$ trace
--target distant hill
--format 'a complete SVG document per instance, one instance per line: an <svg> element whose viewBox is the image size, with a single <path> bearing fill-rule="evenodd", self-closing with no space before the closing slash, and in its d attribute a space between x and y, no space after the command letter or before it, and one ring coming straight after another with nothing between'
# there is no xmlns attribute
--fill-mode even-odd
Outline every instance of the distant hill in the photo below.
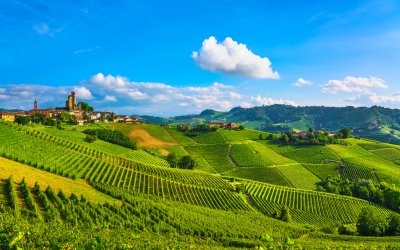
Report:
<svg viewBox="0 0 400 250"><path fill-rule="evenodd" d="M367 107L329 107L319 106L297 107L286 105L272 105L249 108L236 107L227 112L223 112L207 109L197 115L190 115L178 116L167 118L148 116L141 116L145 122L160 124L174 124L187 123L194 124L202 122L213 121L235 122L243 124L247 128L257 129L270 132L285 132L292 129L303 130L310 128L328 130L338 130L345 127L351 128L354 135L386 142L400 144L400 109L391 109L377 106Z"/></svg>

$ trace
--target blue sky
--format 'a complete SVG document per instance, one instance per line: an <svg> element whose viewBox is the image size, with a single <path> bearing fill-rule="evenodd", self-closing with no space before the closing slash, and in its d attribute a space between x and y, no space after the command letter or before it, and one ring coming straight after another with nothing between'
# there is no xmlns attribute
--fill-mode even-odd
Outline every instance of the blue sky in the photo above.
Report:
<svg viewBox="0 0 400 250"><path fill-rule="evenodd" d="M74 90L78 93L78 99L85 100L100 110L110 110L126 114L148 114L165 116L200 112L204 109L228 110L236 106L247 107L280 103L293 105L360 106L378 105L398 108L400 103L400 2L393 0L359 1L194 1L61 1L22 1L0 0L0 107L30 109L36 97L41 107L63 106L68 92Z"/></svg>

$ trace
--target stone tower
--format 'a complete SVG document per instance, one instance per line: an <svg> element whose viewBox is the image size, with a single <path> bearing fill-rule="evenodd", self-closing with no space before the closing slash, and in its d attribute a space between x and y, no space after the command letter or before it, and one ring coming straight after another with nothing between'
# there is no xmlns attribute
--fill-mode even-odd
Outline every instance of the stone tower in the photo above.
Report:
<svg viewBox="0 0 400 250"><path fill-rule="evenodd" d="M76 102L76 96L75 92L71 92L71 95L68 96L68 100L66 102L66 106L67 110L76 110L77 107Z"/></svg>
<svg viewBox="0 0 400 250"><path fill-rule="evenodd" d="M37 110L38 108L38 103L36 99L35 98L34 105L34 110Z"/></svg>

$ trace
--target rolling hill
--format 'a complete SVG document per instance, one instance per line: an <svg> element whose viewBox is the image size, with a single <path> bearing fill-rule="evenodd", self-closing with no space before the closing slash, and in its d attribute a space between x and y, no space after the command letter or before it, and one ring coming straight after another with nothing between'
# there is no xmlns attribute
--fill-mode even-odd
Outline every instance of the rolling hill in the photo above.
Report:
<svg viewBox="0 0 400 250"><path fill-rule="evenodd" d="M345 225L355 225L362 210L367 208L388 218L398 212L372 202L348 196L317 191L315 184L329 176L340 176L355 180L363 178L370 179L377 185L383 182L400 185L400 146L363 139L348 138L343 144L319 145L283 145L272 140L266 140L266 133L254 130L233 131L221 129L193 137L188 137L171 126L163 126L151 124L96 124L79 127L68 127L63 130L37 125L23 126L8 122L0 122L0 215L7 230L0 231L1 244L26 248L62 248L67 246L78 248L143 248L150 245L155 247L208 248L245 248L287 246L314 248L316 243L323 247L357 247L365 241L372 247L385 246L397 246L400 242L400 237L375 237L339 235L336 230ZM81 132L88 127L117 129L138 143L140 149L132 150L100 140L90 143L85 141L85 135ZM179 157L189 155L198 163L193 170L171 168L164 155L175 152ZM291 222L285 222L275 216L285 209L291 214ZM45 233L47 238L46 243L40 239ZM94 238L84 237L89 234Z"/></svg>
<svg viewBox="0 0 400 250"><path fill-rule="evenodd" d="M266 106L247 108L237 107L227 112L223 112L212 110L205 110L197 115L189 115L167 118L147 116L141 116L145 122L160 124L174 124L187 123L191 124L203 122L213 121L234 122L242 124L247 128L261 130L269 132L285 132L292 129L303 130L310 128L335 131L345 127L349 127L353 130L353 134L364 138L368 138L384 142L400 144L400 110L396 109L391 109L377 106L367 107L329 107L319 106L297 107L286 105L272 105Z"/></svg>

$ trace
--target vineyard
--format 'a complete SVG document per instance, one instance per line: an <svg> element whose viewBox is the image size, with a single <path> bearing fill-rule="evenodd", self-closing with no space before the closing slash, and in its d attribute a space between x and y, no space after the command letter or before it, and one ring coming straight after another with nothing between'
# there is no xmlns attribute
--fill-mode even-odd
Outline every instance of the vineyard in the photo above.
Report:
<svg viewBox="0 0 400 250"><path fill-rule="evenodd" d="M276 166L277 171L278 171L287 179L289 183L291 183L293 187L305 189L314 190L315 188L315 183L321 180L306 168L300 164L296 164L294 165L280 165Z"/></svg>
<svg viewBox="0 0 400 250"><path fill-rule="evenodd" d="M277 185L288 186L292 186L292 184L288 182L288 181L280 172L279 173L275 167L250 167L246 168L239 168L229 172L223 174L225 175L234 177L263 182L269 183Z"/></svg>
<svg viewBox="0 0 400 250"><path fill-rule="evenodd" d="M203 144L221 144L226 143L226 141L219 131L215 131L213 132L209 132L201 134L192 138L194 140L198 143Z"/></svg>
<svg viewBox="0 0 400 250"><path fill-rule="evenodd" d="M238 165L240 167L259 167L270 166L274 164L271 160L259 152L254 150L249 144L232 144L232 151L231 155L234 160Z"/></svg>
<svg viewBox="0 0 400 250"><path fill-rule="evenodd" d="M356 164L349 162L345 161L343 162L343 166L341 169L341 175L346 178L350 180L362 180L360 179L371 180L375 182L375 183L379 183L377 176L372 170L367 168L358 166Z"/></svg>
<svg viewBox="0 0 400 250"><path fill-rule="evenodd" d="M267 133L254 130L242 130L238 131L234 130L221 129L219 131L228 143L229 142L241 141L252 140L259 140L259 135L261 134L263 138L266 138L267 134Z"/></svg>
<svg viewBox="0 0 400 250"><path fill-rule="evenodd" d="M202 201L189 201L185 194L181 197L174 195L174 190L181 189L186 190L187 185L219 189L222 193L215 189L216 196L225 196L223 190L230 190L229 185L221 179L205 173L193 171L189 173L185 170L173 169L147 164L143 164L111 155L57 138L55 138L37 131L23 130L19 131L15 128L11 128L7 126L0 126L2 144L0 150L1 154L5 157L34 167L75 179L80 178L94 182L99 182L124 188L137 192L152 193L163 197L167 199L176 199L197 204L201 204L206 206L219 207L222 209L226 205L216 205L206 200L202 203ZM155 187L146 186L149 182L156 183L162 188L165 184L165 194ZM199 194L205 193L199 188ZM215 193L211 189L209 193ZM228 202L228 207L231 207Z"/></svg>
<svg viewBox="0 0 400 250"><path fill-rule="evenodd" d="M203 145L187 147L185 148L195 159L202 158L206 161L208 165L212 166L216 172L220 173L228 171L233 169L234 167L230 161L229 162L228 155L229 145L225 144L220 144L218 145Z"/></svg>
<svg viewBox="0 0 400 250"><path fill-rule="evenodd" d="M272 185L257 183L247 183L246 189L259 210L268 216L281 211L284 206L288 207L295 222L320 226L335 225L355 223L363 207L371 207L388 217L393 212L384 208L379 207L366 201L350 197L304 190Z"/></svg>
<svg viewBox="0 0 400 250"><path fill-rule="evenodd" d="M326 148L322 146L300 146L280 145L272 144L269 142L267 142L266 145L274 150L278 153L288 158L300 163L316 164L320 164L327 160L338 161L338 159L331 151Z"/></svg>

